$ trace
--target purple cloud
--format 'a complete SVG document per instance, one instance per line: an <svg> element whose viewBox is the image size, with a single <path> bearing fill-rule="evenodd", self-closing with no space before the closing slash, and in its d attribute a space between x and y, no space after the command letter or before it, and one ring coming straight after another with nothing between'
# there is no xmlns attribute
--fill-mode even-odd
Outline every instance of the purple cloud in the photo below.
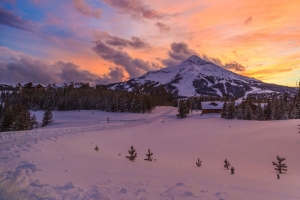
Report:
<svg viewBox="0 0 300 200"><path fill-rule="evenodd" d="M1 7L0 8L0 24L4 25L18 29L26 31L34 32L36 30L36 26L31 22L26 20L24 20L19 16L15 15L13 12L9 11L6 10Z"/></svg>
<svg viewBox="0 0 300 200"><path fill-rule="evenodd" d="M167 16L167 14L161 13L151 8L147 5L145 5L142 1L138 0L104 0L104 2L108 5L117 9L122 13L125 13L131 15L133 18L138 19L144 18L147 19L160 19L166 16Z"/></svg>
<svg viewBox="0 0 300 200"><path fill-rule="evenodd" d="M96 38L102 41L111 46L123 48L124 47L130 47L136 49L149 48L150 46L146 41L138 37L132 36L130 41L116 36L111 36L109 33L101 31L96 33Z"/></svg>
<svg viewBox="0 0 300 200"><path fill-rule="evenodd" d="M105 60L112 62L117 65L122 66L123 66L128 73L131 78L136 77L144 73L153 69L151 63L143 61L142 59L136 58L132 58L127 52L119 50L116 50L108 46L101 41L96 41L94 47L92 48L95 53Z"/></svg>
<svg viewBox="0 0 300 200"><path fill-rule="evenodd" d="M245 71L245 67L240 64L236 62L231 62L233 63L227 63L224 65L222 66L226 69L242 72L243 71Z"/></svg>
<svg viewBox="0 0 300 200"><path fill-rule="evenodd" d="M180 63L188 58L193 55L197 55L199 54L195 51L189 48L187 44L182 42L177 43L175 42L171 44L171 50L168 51L168 56L170 56L166 59L162 59L161 61L163 65L168 66L174 66L180 64Z"/></svg>
<svg viewBox="0 0 300 200"><path fill-rule="evenodd" d="M81 13L87 16L91 16L99 19L101 15L101 11L102 10L93 8L87 4L85 0L71 0L73 1L73 5L75 9L79 11Z"/></svg>
<svg viewBox="0 0 300 200"><path fill-rule="evenodd" d="M161 33L164 32L168 32L172 29L171 28L170 26L160 22L157 22L155 25L158 27Z"/></svg>

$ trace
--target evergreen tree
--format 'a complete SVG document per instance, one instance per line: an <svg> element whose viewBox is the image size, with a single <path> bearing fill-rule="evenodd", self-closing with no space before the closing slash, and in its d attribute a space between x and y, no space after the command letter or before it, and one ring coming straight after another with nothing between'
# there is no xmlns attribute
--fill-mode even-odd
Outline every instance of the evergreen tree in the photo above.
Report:
<svg viewBox="0 0 300 200"><path fill-rule="evenodd" d="M180 100L179 102L178 111L177 118L186 118L187 116L187 114L189 114L190 109L187 103L188 102L184 100Z"/></svg>
<svg viewBox="0 0 300 200"><path fill-rule="evenodd" d="M202 104L201 99L202 98L198 97L196 102L197 110L202 110Z"/></svg>
<svg viewBox="0 0 300 200"><path fill-rule="evenodd" d="M225 113L226 113L224 117L227 119L235 119L236 115L235 101L233 100L226 106L226 110Z"/></svg>
<svg viewBox="0 0 300 200"><path fill-rule="evenodd" d="M270 101L268 101L266 106L265 107L264 114L265 112L265 119L268 120L272 120L273 119L272 110L272 105Z"/></svg>
<svg viewBox="0 0 300 200"><path fill-rule="evenodd" d="M0 121L3 115L3 111L4 113L2 105L0 102Z"/></svg>
<svg viewBox="0 0 300 200"><path fill-rule="evenodd" d="M261 121L265 120L264 111L261 105L261 103L258 103L258 105L256 109L256 119L260 121Z"/></svg>
<svg viewBox="0 0 300 200"><path fill-rule="evenodd" d="M243 109L240 107L239 106L236 110L236 118L239 119L243 119Z"/></svg>
<svg viewBox="0 0 300 200"><path fill-rule="evenodd" d="M247 120L252 120L253 119L253 115L251 106L251 102L250 101L246 101L245 110L244 119Z"/></svg>
<svg viewBox="0 0 300 200"><path fill-rule="evenodd" d="M293 105L289 116L290 119L297 119L298 117L298 110L296 106L297 105Z"/></svg>
<svg viewBox="0 0 300 200"><path fill-rule="evenodd" d="M154 159L150 157L154 154L150 152L150 149L148 149L148 154L146 154L147 158L143 160L152 161Z"/></svg>
<svg viewBox="0 0 300 200"><path fill-rule="evenodd" d="M221 118L226 118L228 114L227 102L225 101L223 104L223 106L221 112Z"/></svg>
<svg viewBox="0 0 300 200"><path fill-rule="evenodd" d="M119 102L119 111L122 112L127 112L128 111L127 108L128 105L127 104L128 100L125 98L121 98Z"/></svg>
<svg viewBox="0 0 300 200"><path fill-rule="evenodd" d="M137 113L141 112L141 106L139 101L135 98L134 98L131 103L131 112L133 113Z"/></svg>
<svg viewBox="0 0 300 200"><path fill-rule="evenodd" d="M130 150L128 150L128 153L131 155L127 156L125 157L127 158L131 161L133 162L136 158L137 156L137 154L133 146L132 145Z"/></svg>
<svg viewBox="0 0 300 200"><path fill-rule="evenodd" d="M35 128L39 127L38 126L35 114L32 114L30 118L31 129Z"/></svg>
<svg viewBox="0 0 300 200"><path fill-rule="evenodd" d="M52 112L49 110L47 110L44 112L43 119L42 127L44 127L50 123L52 119Z"/></svg>
<svg viewBox="0 0 300 200"><path fill-rule="evenodd" d="M1 132L8 131L10 131L11 126L14 120L13 119L13 115L10 105L8 101L5 101L1 122Z"/></svg>
<svg viewBox="0 0 300 200"><path fill-rule="evenodd" d="M296 100L297 110L298 108L298 114L297 119L299 119L300 117L300 98L298 95L298 98ZM300 82L299 83L300 85Z"/></svg>
<svg viewBox="0 0 300 200"><path fill-rule="evenodd" d="M230 169L228 168L232 165L229 163L229 160L228 162L226 158L224 162L225 164L224 163L224 168Z"/></svg>
<svg viewBox="0 0 300 200"><path fill-rule="evenodd" d="M272 164L276 166L275 170L277 170L280 174L285 171L287 171L286 167L287 169L287 167L285 163L281 163L286 159L284 158L280 158L277 154L277 157L278 163L272 162Z"/></svg>
<svg viewBox="0 0 300 200"><path fill-rule="evenodd" d="M202 162L198 157L198 161L196 163L197 167L200 167Z"/></svg>
<svg viewBox="0 0 300 200"><path fill-rule="evenodd" d="M282 120L285 120L289 119L289 106L287 102L282 101L281 108L282 112L281 117Z"/></svg>
<svg viewBox="0 0 300 200"><path fill-rule="evenodd" d="M272 111L272 120L280 120L280 106L279 101L280 100L276 99L273 104Z"/></svg>

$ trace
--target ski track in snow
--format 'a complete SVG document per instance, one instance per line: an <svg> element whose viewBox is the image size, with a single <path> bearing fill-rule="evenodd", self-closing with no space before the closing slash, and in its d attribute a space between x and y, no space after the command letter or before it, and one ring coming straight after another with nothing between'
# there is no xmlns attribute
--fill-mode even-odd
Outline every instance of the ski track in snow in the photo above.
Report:
<svg viewBox="0 0 300 200"><path fill-rule="evenodd" d="M64 136L70 134L75 134L75 135L79 133L88 132L98 131L110 129L117 129L125 127L132 127L137 126L143 124L148 124L159 119L173 111L174 110L169 110L160 114L144 120L133 120L129 122L125 120L123 121L125 122L109 123L100 125L92 126L76 127L62 128L58 128L46 129L48 128L37 129L25 131L21 131L1 132L0 135L0 145L2 145L10 143L15 143L21 141L25 141L29 140L45 138L50 139L50 137L56 137L64 135Z"/></svg>

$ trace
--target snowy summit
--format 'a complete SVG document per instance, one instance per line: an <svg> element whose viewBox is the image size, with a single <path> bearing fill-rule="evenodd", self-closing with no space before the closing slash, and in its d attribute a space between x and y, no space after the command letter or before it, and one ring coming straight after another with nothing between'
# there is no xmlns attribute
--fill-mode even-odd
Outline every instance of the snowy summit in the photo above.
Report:
<svg viewBox="0 0 300 200"><path fill-rule="evenodd" d="M272 84L268 84L256 79L247 77L234 73L215 64L207 61L195 55L193 55L177 66L173 66L154 71L148 72L141 76L125 82L117 83L108 85L110 89L131 91L135 88L139 88L145 85L155 87L162 85L171 92L175 96L184 96L186 97L204 94L205 95L222 96L226 95L234 97L243 97L249 94L266 93L270 93L277 92L282 93L284 92L293 93L297 92L292 88Z"/></svg>

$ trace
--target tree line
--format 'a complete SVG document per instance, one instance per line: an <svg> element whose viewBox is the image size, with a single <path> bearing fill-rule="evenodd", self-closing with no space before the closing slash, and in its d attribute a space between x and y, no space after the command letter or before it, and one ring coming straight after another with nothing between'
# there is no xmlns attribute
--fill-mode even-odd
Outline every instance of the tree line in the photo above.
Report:
<svg viewBox="0 0 300 200"><path fill-rule="evenodd" d="M238 104L233 100L224 102L223 107L221 113L221 117L227 119L232 119L255 120L277 120L296 119L300 119L300 93L294 97L293 100L288 100L282 96L278 97L274 97L268 100L263 103L260 101L258 102L254 101L249 97L244 101Z"/></svg>
<svg viewBox="0 0 300 200"><path fill-rule="evenodd" d="M109 90L104 88L97 88L95 89L87 87L89 88L80 88L76 89L68 88L64 88L53 90L44 90L24 89L20 92L2 93L1 96L1 102L9 101L10 105L15 105L19 103L28 109L33 110L56 110L60 111L77 110L89 110L94 109L101 110L109 112L127 112L140 113L151 112L155 108L156 104L156 97L145 94L139 94L131 92L126 92Z"/></svg>

